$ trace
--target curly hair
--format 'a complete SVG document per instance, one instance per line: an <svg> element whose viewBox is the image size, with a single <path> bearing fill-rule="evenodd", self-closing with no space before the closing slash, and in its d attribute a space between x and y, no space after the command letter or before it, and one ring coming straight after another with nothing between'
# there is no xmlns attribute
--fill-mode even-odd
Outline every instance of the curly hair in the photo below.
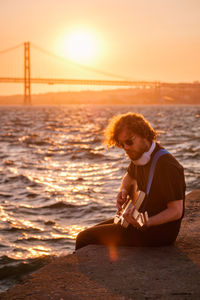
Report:
<svg viewBox="0 0 200 300"><path fill-rule="evenodd" d="M118 139L118 136L123 129L126 129L146 139L151 142L156 139L157 134L150 124L141 114L133 113L129 112L129 113L118 115L115 116L110 119L108 124L105 130L104 135L105 138L104 143L109 147L113 146L117 146L120 147Z"/></svg>

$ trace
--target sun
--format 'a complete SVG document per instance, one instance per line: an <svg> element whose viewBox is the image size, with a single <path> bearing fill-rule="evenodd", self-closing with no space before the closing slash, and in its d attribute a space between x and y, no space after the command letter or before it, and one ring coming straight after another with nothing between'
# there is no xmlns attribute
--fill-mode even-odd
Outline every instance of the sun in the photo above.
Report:
<svg viewBox="0 0 200 300"><path fill-rule="evenodd" d="M91 63L97 58L98 50L98 43L96 38L94 34L91 32L87 30L79 29L80 30L75 30L68 33L64 41L64 56L71 60L78 63Z"/></svg>

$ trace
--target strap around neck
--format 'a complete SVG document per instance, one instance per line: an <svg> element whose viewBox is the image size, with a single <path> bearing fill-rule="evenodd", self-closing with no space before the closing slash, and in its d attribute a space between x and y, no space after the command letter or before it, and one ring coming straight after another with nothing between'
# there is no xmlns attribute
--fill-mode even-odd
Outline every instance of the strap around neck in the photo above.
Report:
<svg viewBox="0 0 200 300"><path fill-rule="evenodd" d="M150 191L151 186L154 174L154 172L157 161L162 155L169 154L169 152L168 151L164 149L159 149L161 150L158 150L154 156L151 164L150 171L148 179L147 187L146 192L146 196L147 198Z"/></svg>

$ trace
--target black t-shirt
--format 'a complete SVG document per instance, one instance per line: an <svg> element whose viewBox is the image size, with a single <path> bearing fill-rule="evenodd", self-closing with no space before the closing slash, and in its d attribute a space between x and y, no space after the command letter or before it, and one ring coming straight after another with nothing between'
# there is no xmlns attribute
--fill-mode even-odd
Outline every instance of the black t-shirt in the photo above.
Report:
<svg viewBox="0 0 200 300"><path fill-rule="evenodd" d="M155 169L152 183L148 198L144 205L141 206L140 211L146 210L149 216L155 215L167 208L167 204L172 201L181 200L185 200L185 185L184 172L183 168L177 160L170 154L165 154L158 159ZM136 166L132 161L127 170L129 175L133 178L137 180L138 188L140 190L146 192L146 190L152 159L156 152L162 148L157 142L156 146L151 156L151 160L147 164L143 166Z"/></svg>

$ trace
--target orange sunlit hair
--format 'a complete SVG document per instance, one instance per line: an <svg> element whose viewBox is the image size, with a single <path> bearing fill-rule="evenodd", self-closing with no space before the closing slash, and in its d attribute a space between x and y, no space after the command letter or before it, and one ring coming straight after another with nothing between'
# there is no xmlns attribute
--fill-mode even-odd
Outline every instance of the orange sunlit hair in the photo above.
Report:
<svg viewBox="0 0 200 300"><path fill-rule="evenodd" d="M126 129L146 139L151 142L156 139L157 134L148 121L140 114L133 113L129 112L129 113L118 115L115 116L110 119L104 133L105 138L104 143L109 147L113 146L117 146L120 147L118 139L119 133L124 129Z"/></svg>

